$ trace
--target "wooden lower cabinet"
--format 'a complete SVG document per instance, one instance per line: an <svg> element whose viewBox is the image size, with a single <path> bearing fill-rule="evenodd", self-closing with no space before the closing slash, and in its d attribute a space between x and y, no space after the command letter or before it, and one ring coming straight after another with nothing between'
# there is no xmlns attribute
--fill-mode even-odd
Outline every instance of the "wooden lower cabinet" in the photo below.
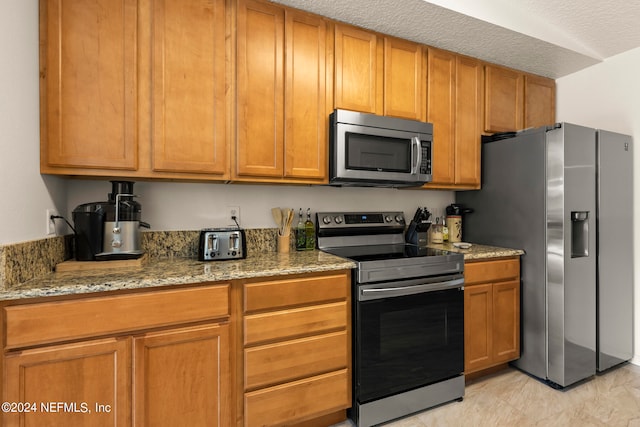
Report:
<svg viewBox="0 0 640 427"><path fill-rule="evenodd" d="M4 365L4 376L5 380L2 401L20 404L29 404L28 408L15 407L15 412L2 410L3 426L39 427L48 426L131 426L130 396L131 382L131 338L120 339L110 338L63 345L58 345L27 350L6 355Z"/></svg>
<svg viewBox="0 0 640 427"><path fill-rule="evenodd" d="M306 419L334 410L343 409L350 404L350 392L345 385L350 382L350 373L346 368L337 371L251 392L245 393L245 426L262 426L289 425L294 421Z"/></svg>
<svg viewBox="0 0 640 427"><path fill-rule="evenodd" d="M464 292L465 306L465 374L475 373L517 359L520 355L520 287L519 258L512 258L500 260L465 263L465 288Z"/></svg>
<svg viewBox="0 0 640 427"><path fill-rule="evenodd" d="M0 413L0 425L8 427L75 426L89 427L238 426L327 426L343 421L351 404L351 270L328 272L200 284L196 286L128 293L110 293L65 299L45 299L37 302L9 301L0 303L0 329L3 335L0 362L1 402L16 402L15 411ZM31 412L17 402L36 404Z"/></svg>
<svg viewBox="0 0 640 427"><path fill-rule="evenodd" d="M229 284L209 284L179 289L72 299L6 306L2 308L2 322L4 351L0 356L2 363L2 401L35 404L34 411L28 412L19 407L13 412L2 412L2 426L40 427L45 426L119 426L231 426L232 398L230 361ZM67 337L60 334L60 329L68 331ZM104 338L98 336L109 332L112 336ZM92 329L96 337L86 337ZM33 325L40 326L40 331L33 331ZM47 327L46 320L57 327Z"/></svg>
<svg viewBox="0 0 640 427"><path fill-rule="evenodd" d="M239 376L243 378L241 385L243 393L240 404L244 416L242 426L268 426L297 425L305 422L318 426L322 417L342 411L351 406L350 272L334 272L330 274L318 274L264 281L252 281L244 285L242 301L243 330L242 335L243 350L241 354L243 361Z"/></svg>
<svg viewBox="0 0 640 427"><path fill-rule="evenodd" d="M187 426L225 427L230 424L229 371L229 326L225 324L215 324L196 327L150 333L134 339L134 372L133 376L134 390L133 398L134 406L134 413L133 425L140 427L173 426L183 425Z"/></svg>

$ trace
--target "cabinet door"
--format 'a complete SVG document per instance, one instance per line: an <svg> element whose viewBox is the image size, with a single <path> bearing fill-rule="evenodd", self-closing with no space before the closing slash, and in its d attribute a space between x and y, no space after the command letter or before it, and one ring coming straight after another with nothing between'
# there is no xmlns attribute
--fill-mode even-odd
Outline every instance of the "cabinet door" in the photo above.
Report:
<svg viewBox="0 0 640 427"><path fill-rule="evenodd" d="M326 99L327 43L327 24L322 18L293 10L287 10L285 17L286 60L285 77L285 131L284 136L285 160L284 177L322 179L327 175L328 114Z"/></svg>
<svg viewBox="0 0 640 427"><path fill-rule="evenodd" d="M142 337L134 339L134 425L159 427L166 426L192 426L223 427L231 425L230 414L230 403L229 346L228 325L211 325L149 333Z"/></svg>
<svg viewBox="0 0 640 427"><path fill-rule="evenodd" d="M519 358L520 353L520 341L519 337L520 325L520 286L519 281L510 281L508 282L495 283L493 286L493 359L494 363L505 362Z"/></svg>
<svg viewBox="0 0 640 427"><path fill-rule="evenodd" d="M465 374L481 369L490 365L492 360L493 320L493 309L492 284L485 284L481 285L466 286L464 290L465 308Z"/></svg>
<svg viewBox="0 0 640 427"><path fill-rule="evenodd" d="M454 162L455 150L455 91L456 57L453 53L429 48L428 55L427 121L433 123L432 170L432 184L453 184L455 179L455 166Z"/></svg>
<svg viewBox="0 0 640 427"><path fill-rule="evenodd" d="M37 405L34 412L4 412L2 425L7 426L39 427L46 426L131 426L130 408L131 394L131 339L105 339L27 350L5 356L5 384L3 392L3 400L9 402L27 402Z"/></svg>
<svg viewBox="0 0 640 427"><path fill-rule="evenodd" d="M523 128L523 82L524 78L523 74L516 71L505 68L492 65L486 65L485 70L485 132L496 132L515 131Z"/></svg>
<svg viewBox="0 0 640 427"><path fill-rule="evenodd" d="M157 0L152 3L152 96L152 142L153 170L221 174L227 173L225 99L225 0L206 0L195 2L176 0Z"/></svg>
<svg viewBox="0 0 640 427"><path fill-rule="evenodd" d="M284 9L275 5L251 0L239 0L237 14L237 113L236 172L239 176L246 176L283 177L284 105Z"/></svg>
<svg viewBox="0 0 640 427"><path fill-rule="evenodd" d="M380 113L382 109L383 94L382 79L383 50L375 33L349 26L336 24L335 29L335 104L336 108L372 113Z"/></svg>
<svg viewBox="0 0 640 427"><path fill-rule="evenodd" d="M544 78L536 76L526 75L524 80L525 84L525 90L524 95L525 99L524 112L525 118L524 127L527 128L555 124L555 80Z"/></svg>
<svg viewBox="0 0 640 427"><path fill-rule="evenodd" d="M104 0L47 0L41 2L41 109L42 169L46 170L48 166L135 170L137 166L137 67L136 63L137 43L137 0L112 1Z"/></svg>
<svg viewBox="0 0 640 427"><path fill-rule="evenodd" d="M390 37L384 37L384 115L417 120L425 120L426 98L425 86L426 76L423 49L421 45L403 40Z"/></svg>
<svg viewBox="0 0 640 427"><path fill-rule="evenodd" d="M481 62L475 59L458 56L456 60L455 111L455 183L464 186L479 188L481 176L481 144L483 96L483 68Z"/></svg>

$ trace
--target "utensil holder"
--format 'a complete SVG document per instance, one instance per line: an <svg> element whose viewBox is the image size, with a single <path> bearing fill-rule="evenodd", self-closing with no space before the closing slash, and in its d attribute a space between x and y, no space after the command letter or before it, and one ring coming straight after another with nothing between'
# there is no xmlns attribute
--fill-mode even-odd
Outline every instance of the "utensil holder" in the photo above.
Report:
<svg viewBox="0 0 640 427"><path fill-rule="evenodd" d="M280 253L289 253L290 249L291 243L290 235L277 235L277 252Z"/></svg>

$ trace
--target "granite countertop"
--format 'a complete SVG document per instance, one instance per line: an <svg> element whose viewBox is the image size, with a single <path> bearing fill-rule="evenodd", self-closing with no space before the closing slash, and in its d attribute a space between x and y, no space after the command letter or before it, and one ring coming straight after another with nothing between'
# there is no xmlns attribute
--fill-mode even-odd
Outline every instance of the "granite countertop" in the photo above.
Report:
<svg viewBox="0 0 640 427"><path fill-rule="evenodd" d="M495 258L518 256L523 255L525 251L518 249L513 249L491 246L472 243L472 246L468 249L463 249L457 248L451 243L445 243L439 244L429 243L427 246L431 248L445 250L464 254L464 260L466 261L485 260Z"/></svg>
<svg viewBox="0 0 640 427"><path fill-rule="evenodd" d="M356 266L354 262L319 251L312 251L283 253L269 252L249 256L243 260L237 260L202 262L189 258L153 258L141 267L129 267L116 270L98 270L82 272L72 272L50 273L45 276L23 283L8 290L0 291L0 300L10 300L58 296L165 286L261 277L351 269Z"/></svg>
<svg viewBox="0 0 640 427"><path fill-rule="evenodd" d="M141 267L130 267L111 270L99 270L80 272L69 272L49 273L45 276L30 280L8 290L0 291L0 300L10 300L58 296L155 287L273 276L351 269L355 267L355 262L319 251L312 251L283 253L267 252L249 256L243 260L238 260L203 262L190 258L153 258ZM466 261L487 259L523 255L524 251L476 244L468 249L457 249L450 243L427 245L432 248L446 250L463 254Z"/></svg>

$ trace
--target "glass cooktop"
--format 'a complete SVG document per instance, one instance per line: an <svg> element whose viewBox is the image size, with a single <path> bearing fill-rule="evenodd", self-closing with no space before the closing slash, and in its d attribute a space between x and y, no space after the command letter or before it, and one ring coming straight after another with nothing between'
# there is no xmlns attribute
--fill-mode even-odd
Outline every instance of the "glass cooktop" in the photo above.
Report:
<svg viewBox="0 0 640 427"><path fill-rule="evenodd" d="M421 257L444 256L452 254L451 252L443 250L420 247L408 244L387 244L383 245L350 246L346 247L326 248L322 249L323 251L359 262Z"/></svg>

